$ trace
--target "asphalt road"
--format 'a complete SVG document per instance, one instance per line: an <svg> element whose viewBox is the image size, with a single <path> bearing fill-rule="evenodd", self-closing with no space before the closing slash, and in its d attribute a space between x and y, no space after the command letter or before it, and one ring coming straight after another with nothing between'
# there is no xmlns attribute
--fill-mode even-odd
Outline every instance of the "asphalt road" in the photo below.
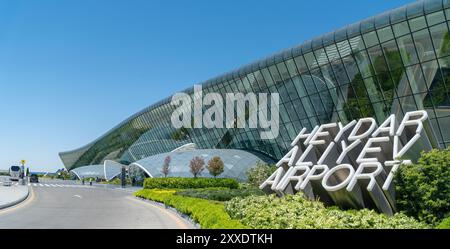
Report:
<svg viewBox="0 0 450 249"><path fill-rule="evenodd" d="M22 203L14 207L0 211L0 228L41 229L91 229L148 228L175 229L192 228L190 225L173 213L161 207L135 199L130 192L101 187L102 186L84 186L75 183L65 184L61 181L55 182L51 182L47 181L37 185L31 184L31 188L30 197Z"/></svg>

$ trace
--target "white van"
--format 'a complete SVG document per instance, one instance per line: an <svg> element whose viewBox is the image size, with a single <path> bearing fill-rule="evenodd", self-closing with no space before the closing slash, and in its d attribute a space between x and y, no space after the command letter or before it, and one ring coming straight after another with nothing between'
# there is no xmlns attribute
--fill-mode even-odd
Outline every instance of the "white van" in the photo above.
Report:
<svg viewBox="0 0 450 249"><path fill-rule="evenodd" d="M10 178L11 181L19 181L20 177L22 173L21 167L19 166L11 166L9 170Z"/></svg>

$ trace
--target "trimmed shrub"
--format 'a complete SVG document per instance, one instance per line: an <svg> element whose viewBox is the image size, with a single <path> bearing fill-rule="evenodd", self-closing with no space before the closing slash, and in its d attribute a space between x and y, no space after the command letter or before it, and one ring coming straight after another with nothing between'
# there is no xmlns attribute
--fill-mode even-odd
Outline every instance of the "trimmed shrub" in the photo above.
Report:
<svg viewBox="0 0 450 249"><path fill-rule="evenodd" d="M289 195L279 198L274 195L266 196L251 196L243 198L235 198L230 201L225 203L225 209L231 218L240 220L242 224L257 229L343 229L365 229L382 228L386 229L401 228L427 228L427 225L419 222L403 214L398 213L391 217L367 209L359 210L352 210L344 211L334 207L330 208L326 208L322 202L306 200L301 193L294 195Z"/></svg>
<svg viewBox="0 0 450 249"><path fill-rule="evenodd" d="M433 226L439 224L440 221L450 215L450 148L442 150L433 150L429 152L423 152L420 157L417 164L407 165L400 166L397 172L395 181L396 189L396 196L398 209L402 211L406 214L414 217Z"/></svg>
<svg viewBox="0 0 450 249"><path fill-rule="evenodd" d="M187 178L171 177L166 178L149 178L145 179L144 184L144 189L185 189L208 188L216 188L220 187L225 188L235 189L239 187L239 185L237 181L233 179L229 178Z"/></svg>
<svg viewBox="0 0 450 249"><path fill-rule="evenodd" d="M259 187L266 179L272 175L272 173L278 168L275 166L270 166L267 164L261 161L259 161L255 167L249 169L246 173L248 181L248 183L256 187Z"/></svg>
<svg viewBox="0 0 450 249"><path fill-rule="evenodd" d="M445 219L435 228L442 229L450 229L450 217Z"/></svg>
<svg viewBox="0 0 450 249"><path fill-rule="evenodd" d="M183 213L189 216L203 228L208 229L239 229L248 228L237 220L233 220L225 211L223 203L219 202L196 198L180 196L181 195L174 195L176 190L143 189L135 192L135 196L163 203L174 208Z"/></svg>
<svg viewBox="0 0 450 249"><path fill-rule="evenodd" d="M219 201L227 201L232 199L236 197L244 197L252 195L262 195L266 194L263 191L256 188L251 189L192 189L177 191L175 195L180 195L190 197L200 198L205 199Z"/></svg>

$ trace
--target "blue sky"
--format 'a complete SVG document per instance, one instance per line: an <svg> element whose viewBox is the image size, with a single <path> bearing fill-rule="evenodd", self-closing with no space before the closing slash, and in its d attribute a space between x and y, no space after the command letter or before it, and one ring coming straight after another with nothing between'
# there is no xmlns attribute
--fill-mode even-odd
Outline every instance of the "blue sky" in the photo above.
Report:
<svg viewBox="0 0 450 249"><path fill-rule="evenodd" d="M372 0L275 1L253 0L192 1L86 0L0 0L0 169L5 169L25 158L32 170L41 171L48 170L53 171L64 166L58 156L58 152L77 148L90 142L137 111L175 92L309 39L386 10L401 6L412 1Z"/></svg>

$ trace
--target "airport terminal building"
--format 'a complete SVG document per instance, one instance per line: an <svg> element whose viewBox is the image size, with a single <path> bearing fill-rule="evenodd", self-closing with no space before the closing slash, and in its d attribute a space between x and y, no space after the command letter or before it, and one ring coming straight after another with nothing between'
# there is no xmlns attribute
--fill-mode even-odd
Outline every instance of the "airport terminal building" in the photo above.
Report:
<svg viewBox="0 0 450 249"><path fill-rule="evenodd" d="M173 159L173 176L189 176L188 162L194 155L207 159L213 156L220 156L225 164L224 176L245 179L245 170L253 166L259 160L271 163L278 161L289 151L291 142L303 127L310 131L317 125L335 122L347 123L352 120L372 116L379 124L392 114L400 121L406 112L425 109L432 125L433 135L441 148L450 146L450 32L450 0L431 0L416 2L355 23L316 38L202 83L203 93L215 92L223 95L234 92L249 93L278 93L280 97L279 110L280 117L279 134L275 139L265 140L260 138L259 129L243 128L173 128L171 121L171 115L177 107L171 104L171 96L153 104L124 121L96 140L78 149L59 153L67 170L74 170L79 177L91 175L108 179L117 174L122 165L132 165L151 177L161 176L162 161L169 154ZM182 91L193 96L193 87Z"/></svg>

